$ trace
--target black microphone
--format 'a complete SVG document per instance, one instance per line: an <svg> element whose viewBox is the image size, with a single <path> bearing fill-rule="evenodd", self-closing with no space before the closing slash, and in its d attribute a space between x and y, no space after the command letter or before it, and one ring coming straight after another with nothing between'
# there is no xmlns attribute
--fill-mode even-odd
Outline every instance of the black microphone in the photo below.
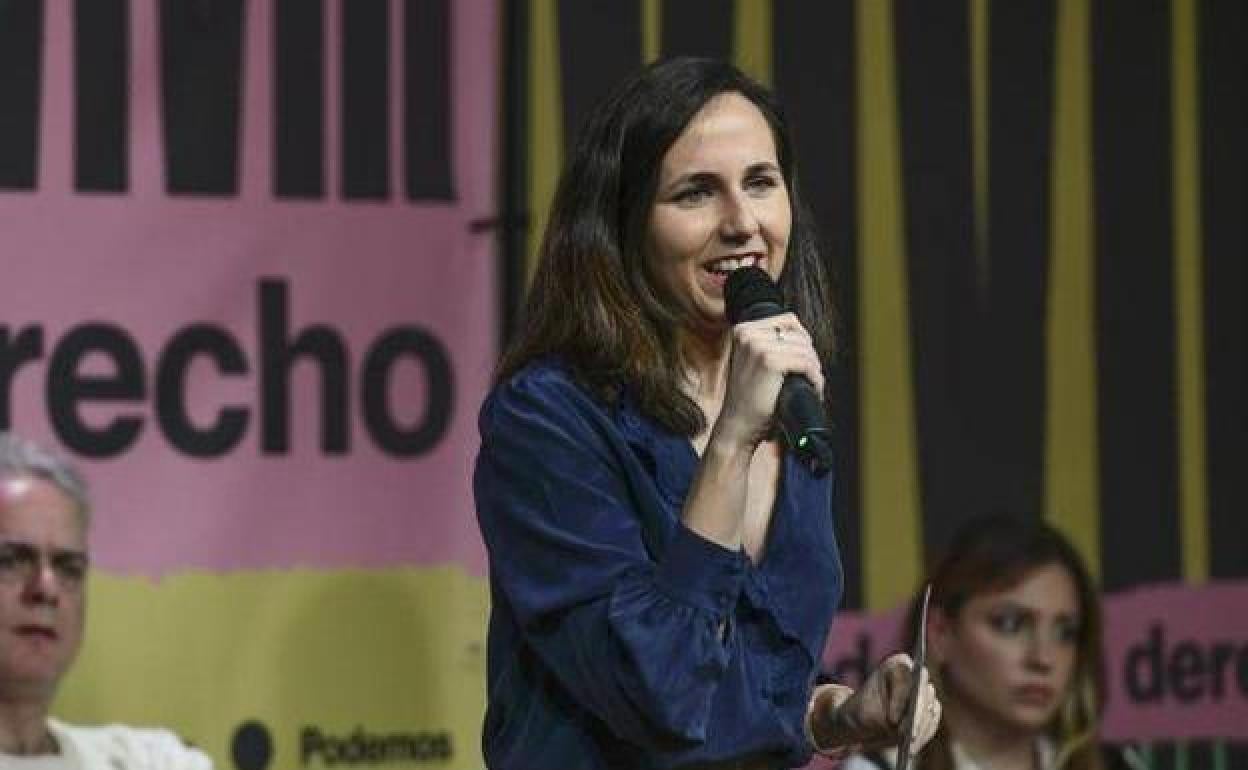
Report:
<svg viewBox="0 0 1248 770"><path fill-rule="evenodd" d="M809 379L799 374L787 374L784 379L776 404L776 418L786 445L802 464L818 477L825 475L832 467L833 459L830 434L820 398ZM727 318L734 324L777 316L787 312L780 290L765 271L757 267L741 267L730 273L725 284Z"/></svg>

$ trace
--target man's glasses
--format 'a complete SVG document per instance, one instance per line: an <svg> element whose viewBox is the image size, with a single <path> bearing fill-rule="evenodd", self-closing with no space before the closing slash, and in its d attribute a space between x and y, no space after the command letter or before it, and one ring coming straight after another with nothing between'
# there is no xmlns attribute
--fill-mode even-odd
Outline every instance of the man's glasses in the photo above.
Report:
<svg viewBox="0 0 1248 770"><path fill-rule="evenodd" d="M0 582L12 585L27 583L37 575L42 568L45 555L42 550L27 542L0 542ZM84 552L67 549L54 549L47 553L46 559L61 586L72 589L80 588L85 579L88 568L88 557Z"/></svg>

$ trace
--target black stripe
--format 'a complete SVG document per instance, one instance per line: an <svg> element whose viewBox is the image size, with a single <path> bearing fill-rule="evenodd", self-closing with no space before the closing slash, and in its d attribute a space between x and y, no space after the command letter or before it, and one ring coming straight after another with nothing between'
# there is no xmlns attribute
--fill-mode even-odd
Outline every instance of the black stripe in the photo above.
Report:
<svg viewBox="0 0 1248 770"><path fill-rule="evenodd" d="M90 191L121 192L127 188L128 65L129 61L128 24L128 0L77 0L74 6L75 77L75 185L77 190Z"/></svg>
<svg viewBox="0 0 1248 770"><path fill-rule="evenodd" d="M1225 767L1230 770L1234 770L1238 768L1248 768L1248 742L1236 741L1228 741L1226 748L1227 754Z"/></svg>
<svg viewBox="0 0 1248 770"><path fill-rule="evenodd" d="M1143 582L1181 578L1177 504L1175 366L1172 245L1169 4L1158 0L1104 0L1093 5L1092 29L1097 331L1103 585L1110 591ZM1129 537L1130 549L1123 549L1123 538Z"/></svg>
<svg viewBox="0 0 1248 770"><path fill-rule="evenodd" d="M1213 768L1213 746L1211 741L1205 740L1194 740L1189 743L1188 747L1187 766L1190 768Z"/></svg>
<svg viewBox="0 0 1248 770"><path fill-rule="evenodd" d="M981 393L985 435L993 452L992 462L982 468L980 482L990 488L989 506L1022 515L1038 516L1043 508L1046 395L1046 359L1045 330L1050 230L1050 171L1052 164L1052 109L1055 12L1053 0L1015 0L991 6L988 53L989 78L987 296L989 322L984 327L987 348L978 352L987 365Z"/></svg>
<svg viewBox="0 0 1248 770"><path fill-rule="evenodd" d="M388 65L390 47L388 29L388 0L352 0L342 4L343 21L342 26L342 196L348 199L385 199L389 197L389 88Z"/></svg>
<svg viewBox="0 0 1248 770"><path fill-rule="evenodd" d="M1200 49L1203 247L1204 264L1206 391L1211 573L1217 578L1248 576L1248 480L1244 460L1248 455L1248 293L1248 146L1248 91L1244 90L1248 75L1248 6L1241 2L1208 2L1200 4ZM1232 767L1248 767L1248 761Z"/></svg>
<svg viewBox="0 0 1248 770"><path fill-rule="evenodd" d="M513 0L502 5L504 60L510 63L502 72L503 123L502 152L501 227L499 257L499 342L504 346L509 342L515 329L525 289L525 262L529 229L533 226L529 208L526 166L529 153L527 123L531 90L527 77L530 52L528 42L531 6L528 0Z"/></svg>
<svg viewBox="0 0 1248 770"><path fill-rule="evenodd" d="M404 13L404 105L405 189L408 200L451 200L455 198L451 169L452 145L450 132L451 114L450 82L451 74L451 41L450 8L447 0L407 0Z"/></svg>
<svg viewBox="0 0 1248 770"><path fill-rule="evenodd" d="M774 7L773 31L775 40L774 73L776 91L790 119L799 163L799 188L819 230L823 254L835 277L841 352L839 362L828 374L832 395L832 415L838 461L834 498L838 537L843 560L845 592L843 605L849 608L862 607L862 577L858 429L858 356L851 323L856 316L856 239L855 128L854 4L850 3L777 3Z"/></svg>
<svg viewBox="0 0 1248 770"><path fill-rule="evenodd" d="M43 3L39 0L8 0L0 4L0 189L35 189L38 164L38 137L43 31Z"/></svg>
<svg viewBox="0 0 1248 770"><path fill-rule="evenodd" d="M640 5L636 2L586 3L581 0L560 0L557 7L560 44L559 56L563 105L563 132L565 148L573 147L582 122L604 94L627 75L637 70L641 63L641 32Z"/></svg>
<svg viewBox="0 0 1248 770"><path fill-rule="evenodd" d="M680 0L662 3L661 34L661 50L664 55L695 55L731 59L732 55L734 8L736 4L731 0Z"/></svg>
<svg viewBox="0 0 1248 770"><path fill-rule="evenodd" d="M239 137L242 18L242 0L222 0L210 4L186 2L182 0L162 0L160 7L160 29L162 60L162 87L167 189L171 193L218 194L233 195L237 191Z"/></svg>
<svg viewBox="0 0 1248 770"><path fill-rule="evenodd" d="M275 143L274 192L279 197L320 199L324 197L324 140L324 63L325 57L324 0L277 0L276 11L274 106Z"/></svg>
<svg viewBox="0 0 1248 770"><path fill-rule="evenodd" d="M958 523L987 504L985 473L993 461L983 423L979 387L990 375L983 353L983 307L977 294L974 249L968 9L965 5L933 4L924 0L897 0L895 19L905 216L904 227L908 266L918 440L926 551L940 550Z"/></svg>

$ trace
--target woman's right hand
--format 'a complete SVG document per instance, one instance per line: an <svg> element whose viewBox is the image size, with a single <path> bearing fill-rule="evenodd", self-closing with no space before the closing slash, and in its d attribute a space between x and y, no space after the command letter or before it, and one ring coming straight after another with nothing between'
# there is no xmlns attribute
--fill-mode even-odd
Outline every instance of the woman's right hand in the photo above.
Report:
<svg viewBox="0 0 1248 770"><path fill-rule="evenodd" d="M765 439L770 431L777 399L785 377L789 373L804 375L819 393L823 393L824 377L820 361L810 336L793 312L764 319L739 323L732 327L733 343L724 403L714 427L712 440L726 441L751 449Z"/></svg>
<svg viewBox="0 0 1248 770"><path fill-rule="evenodd" d="M843 747L876 749L899 744L904 726L905 714L914 685L915 673L910 655L899 653L886 658L867 678L861 687L851 694L844 692L848 687L826 695L817 691L809 713L811 732L819 750L831 750ZM911 752L916 753L932 739L939 725L942 708L927 672L924 667L917 673L919 690L912 733Z"/></svg>
<svg viewBox="0 0 1248 770"><path fill-rule="evenodd" d="M756 449L770 432L777 399L786 373L801 373L821 390L825 381L809 335L792 313L774 317L735 325L724 399L701 455L701 462L681 514L684 524L704 538L734 551L742 546L749 477Z"/></svg>

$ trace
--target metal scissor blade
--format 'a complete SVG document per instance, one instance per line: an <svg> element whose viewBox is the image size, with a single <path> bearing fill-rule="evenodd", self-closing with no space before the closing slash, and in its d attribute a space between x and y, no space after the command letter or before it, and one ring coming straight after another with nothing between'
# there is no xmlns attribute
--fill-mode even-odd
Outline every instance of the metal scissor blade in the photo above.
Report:
<svg viewBox="0 0 1248 770"><path fill-rule="evenodd" d="M906 712L902 725L902 736L898 749L898 754L895 770L908 770L910 765L912 742L922 681L920 673L925 665L926 649L926 632L928 609L931 592L930 582L925 588L921 605L918 623L912 649L912 656L914 677L906 708Z"/></svg>

